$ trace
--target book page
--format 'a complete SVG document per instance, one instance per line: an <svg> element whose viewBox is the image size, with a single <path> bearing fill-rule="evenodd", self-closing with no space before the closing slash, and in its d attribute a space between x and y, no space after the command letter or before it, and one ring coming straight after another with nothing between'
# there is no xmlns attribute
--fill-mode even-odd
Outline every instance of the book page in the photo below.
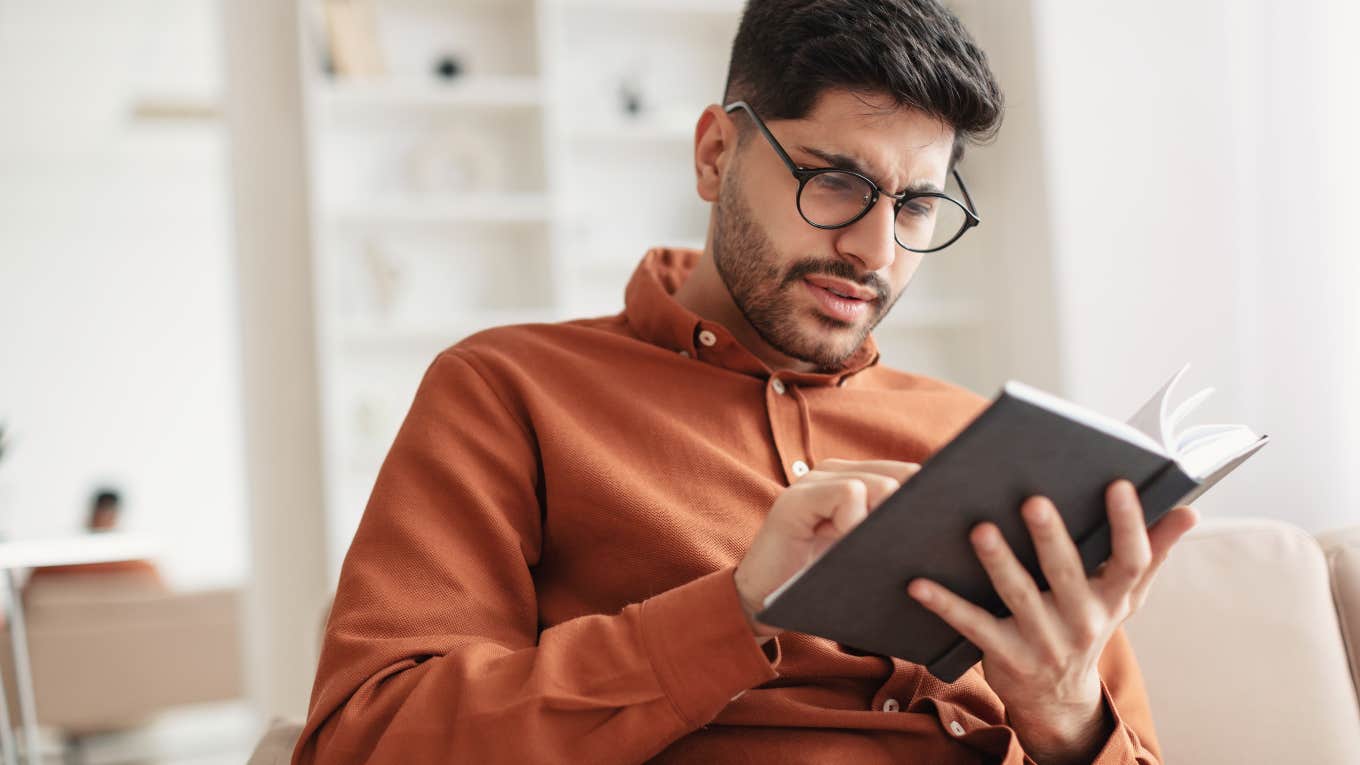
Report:
<svg viewBox="0 0 1360 765"><path fill-rule="evenodd" d="M1170 454L1174 452L1174 445L1168 425L1167 402L1171 391L1190 366L1187 362L1128 420L1128 424L1149 436L1159 444L1163 453Z"/></svg>
<svg viewBox="0 0 1360 765"><path fill-rule="evenodd" d="M1257 443L1262 438L1245 425L1203 425L1188 429L1178 437L1179 449L1175 459L1185 473L1196 480L1201 480Z"/></svg>

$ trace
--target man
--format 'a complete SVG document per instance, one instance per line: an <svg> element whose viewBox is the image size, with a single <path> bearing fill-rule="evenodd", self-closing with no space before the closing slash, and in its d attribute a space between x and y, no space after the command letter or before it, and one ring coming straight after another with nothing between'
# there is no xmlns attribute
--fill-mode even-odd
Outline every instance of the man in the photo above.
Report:
<svg viewBox="0 0 1360 765"><path fill-rule="evenodd" d="M1097 576L1087 579L1052 505L1033 497L1023 508L1053 591L1040 593L989 524L972 530L978 555L1016 616L999 620L927 581L912 582L909 592L983 648L986 657L956 682L945 685L917 665L762 625L752 617L764 596L882 501L985 406L986 400L957 386L880 366L871 330L898 299L918 266L976 222L965 191L947 192L962 145L999 124L1002 99L983 55L955 18L932 0L750 0L735 40L724 103L708 107L698 121L694 154L698 193L713 206L705 251L653 249L636 268L618 316L488 330L461 341L433 361L385 463L343 568L296 763L567 762L1153 763L1160 758L1139 671L1120 624L1137 606L1166 550L1195 522L1191 508L1176 508L1148 534L1126 482L1113 483L1108 494L1116 551Z"/></svg>

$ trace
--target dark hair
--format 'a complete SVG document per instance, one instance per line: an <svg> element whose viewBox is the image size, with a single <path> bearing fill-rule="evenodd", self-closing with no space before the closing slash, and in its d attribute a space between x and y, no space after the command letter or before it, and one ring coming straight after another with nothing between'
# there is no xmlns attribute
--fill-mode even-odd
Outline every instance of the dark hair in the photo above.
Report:
<svg viewBox="0 0 1360 765"><path fill-rule="evenodd" d="M887 93L901 106L914 108L941 119L955 130L954 160L960 156L965 142L977 143L991 138L999 127L1004 107L1003 97L984 54L959 20L936 0L748 0L734 39L723 103L744 99L764 120L797 119L807 116L823 91L830 88Z"/></svg>
<svg viewBox="0 0 1360 765"><path fill-rule="evenodd" d="M90 510L90 520L93 522L95 515L104 510L118 512L121 498L117 491L112 489L100 489L95 493Z"/></svg>

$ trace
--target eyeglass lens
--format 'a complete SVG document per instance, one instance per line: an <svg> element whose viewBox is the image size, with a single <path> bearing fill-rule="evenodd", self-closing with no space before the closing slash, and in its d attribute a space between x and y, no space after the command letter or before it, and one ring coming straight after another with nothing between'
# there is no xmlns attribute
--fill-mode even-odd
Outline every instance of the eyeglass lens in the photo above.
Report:
<svg viewBox="0 0 1360 765"><path fill-rule="evenodd" d="M872 197L872 188L864 179L854 174L831 171L811 176L803 186L798 201L801 214L817 226L836 227L846 224L864 212ZM963 208L950 200L940 197L923 196L910 199L903 204L896 217L896 239L901 246L914 250L930 250L944 245L957 236L967 223L967 217Z"/></svg>

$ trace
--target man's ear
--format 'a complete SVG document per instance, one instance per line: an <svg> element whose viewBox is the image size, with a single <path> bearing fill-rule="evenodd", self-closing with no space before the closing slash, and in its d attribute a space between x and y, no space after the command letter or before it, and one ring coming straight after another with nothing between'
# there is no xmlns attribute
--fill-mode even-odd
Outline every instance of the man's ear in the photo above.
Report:
<svg viewBox="0 0 1360 765"><path fill-rule="evenodd" d="M721 106L712 103L701 115L696 126L695 141L695 166L697 190L699 197L707 202L717 202L722 176L737 149L737 132L735 124Z"/></svg>

